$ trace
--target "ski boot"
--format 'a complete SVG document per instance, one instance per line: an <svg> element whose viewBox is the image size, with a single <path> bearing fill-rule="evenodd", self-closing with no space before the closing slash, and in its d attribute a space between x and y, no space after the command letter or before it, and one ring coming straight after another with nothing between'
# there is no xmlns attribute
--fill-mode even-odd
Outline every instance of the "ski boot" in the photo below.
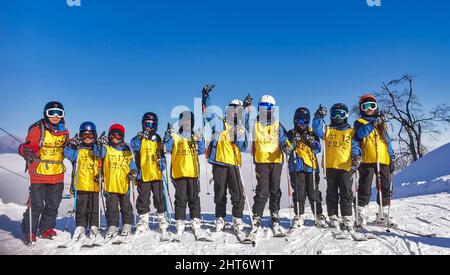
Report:
<svg viewBox="0 0 450 275"><path fill-rule="evenodd" d="M367 221L365 213L366 211L366 207L361 206L357 206L357 214L358 212L357 218L355 222L357 227L361 227L363 228L367 225Z"/></svg>
<svg viewBox="0 0 450 275"><path fill-rule="evenodd" d="M101 239L102 237L100 233L100 231L98 227L96 226L91 226L90 229L90 239L92 240L96 240L94 241Z"/></svg>
<svg viewBox="0 0 450 275"><path fill-rule="evenodd" d="M286 235L286 231L284 229L280 224L280 217L278 213L279 212L275 212L271 214L272 227L274 234L275 237L283 237Z"/></svg>
<svg viewBox="0 0 450 275"><path fill-rule="evenodd" d="M121 236L124 237L129 236L131 233L132 229L132 225L130 224L124 224L122 227Z"/></svg>
<svg viewBox="0 0 450 275"><path fill-rule="evenodd" d="M86 236L85 233L86 235L86 230L84 226L78 226L75 230L73 235L73 239L76 239L77 240L85 237Z"/></svg>
<svg viewBox="0 0 450 275"><path fill-rule="evenodd" d="M225 222L223 218L222 217L218 217L220 218L217 218L215 222L216 228L216 232L220 232L224 229L225 225Z"/></svg>
<svg viewBox="0 0 450 275"><path fill-rule="evenodd" d="M164 213L158 213L159 229L160 227L161 232L166 232L169 226L166 216L166 214Z"/></svg>
<svg viewBox="0 0 450 275"><path fill-rule="evenodd" d="M233 217L233 229L235 232L239 232L243 231L244 227L244 222L243 224L242 218L237 218Z"/></svg>
<svg viewBox="0 0 450 275"><path fill-rule="evenodd" d="M379 207L379 212L378 210L376 222L380 224L387 225L391 227L396 227L396 223L393 217L390 215L389 210L389 206L384 206L383 208Z"/></svg>
<svg viewBox="0 0 450 275"><path fill-rule="evenodd" d="M353 216L344 216L343 218L343 222L345 230L349 231L353 231L354 227L354 223Z"/></svg>
<svg viewBox="0 0 450 275"><path fill-rule="evenodd" d="M317 220L315 222L316 227L321 228L326 228L327 226L327 221L325 216L323 215L319 215L317 218Z"/></svg>
<svg viewBox="0 0 450 275"><path fill-rule="evenodd" d="M146 232L149 231L149 218L150 214L149 213L145 213L147 214L139 215L139 221L136 227L136 232L137 234L141 234Z"/></svg>
<svg viewBox="0 0 450 275"><path fill-rule="evenodd" d="M340 226L339 219L337 215L334 215L330 216L330 224L329 224L332 229L335 229L340 230Z"/></svg>
<svg viewBox="0 0 450 275"><path fill-rule="evenodd" d="M295 217L294 215L292 227L294 229L298 229L304 226L304 219L302 215L296 215Z"/></svg>
<svg viewBox="0 0 450 275"><path fill-rule="evenodd" d="M111 239L118 235L118 227L116 226L109 226L107 230L106 237L107 239Z"/></svg>

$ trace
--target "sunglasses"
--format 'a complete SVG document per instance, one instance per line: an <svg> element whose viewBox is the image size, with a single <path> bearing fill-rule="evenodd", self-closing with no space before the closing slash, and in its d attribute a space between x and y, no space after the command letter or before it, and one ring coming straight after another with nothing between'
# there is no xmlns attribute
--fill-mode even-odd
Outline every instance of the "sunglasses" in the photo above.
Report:
<svg viewBox="0 0 450 275"><path fill-rule="evenodd" d="M115 139L113 138L118 139L119 139L119 140L123 138L123 136L119 133L111 133L109 136L110 139Z"/></svg>
<svg viewBox="0 0 450 275"><path fill-rule="evenodd" d="M343 119L348 118L348 113L346 111L342 110L332 110L330 114L331 118L336 119Z"/></svg>
<svg viewBox="0 0 450 275"><path fill-rule="evenodd" d="M361 109L364 111L372 110L376 110L378 106L376 102L366 102L361 105Z"/></svg>
<svg viewBox="0 0 450 275"><path fill-rule="evenodd" d="M304 119L295 119L295 121L294 121L296 125L305 125L309 124L309 121Z"/></svg>
<svg viewBox="0 0 450 275"><path fill-rule="evenodd" d="M65 111L59 108L51 108L46 111L46 116L49 117L54 117L63 118L65 113L63 112Z"/></svg>
<svg viewBox="0 0 450 275"><path fill-rule="evenodd" d="M270 103L260 103L259 106L260 107L266 108L269 112L270 111L274 108L274 105Z"/></svg>
<svg viewBox="0 0 450 275"><path fill-rule="evenodd" d="M94 139L95 135L92 133L83 133L81 136L82 139Z"/></svg>

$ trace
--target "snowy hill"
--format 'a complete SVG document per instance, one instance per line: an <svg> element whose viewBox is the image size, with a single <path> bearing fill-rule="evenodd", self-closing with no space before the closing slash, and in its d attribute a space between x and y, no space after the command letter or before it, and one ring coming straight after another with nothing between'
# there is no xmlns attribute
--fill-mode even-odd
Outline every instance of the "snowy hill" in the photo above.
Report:
<svg viewBox="0 0 450 275"><path fill-rule="evenodd" d="M1 136L0 139L0 154L15 153L19 152L18 151L19 144L18 141L9 136ZM22 138L16 137L20 140L24 140Z"/></svg>
<svg viewBox="0 0 450 275"><path fill-rule="evenodd" d="M432 151L422 158L409 166L397 175L394 178L394 198L398 198L437 193L444 192L450 193L450 143L449 143Z"/></svg>

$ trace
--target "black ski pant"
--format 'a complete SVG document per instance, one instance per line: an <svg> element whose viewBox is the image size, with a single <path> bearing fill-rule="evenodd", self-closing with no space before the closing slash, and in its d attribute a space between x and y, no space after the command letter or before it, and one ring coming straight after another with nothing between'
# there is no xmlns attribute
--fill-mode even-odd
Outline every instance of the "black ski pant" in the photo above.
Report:
<svg viewBox="0 0 450 275"><path fill-rule="evenodd" d="M304 214L305 203L307 196L310 203L313 214L314 212L314 206L317 210L317 215L322 215L323 211L321 203L322 199L321 193L319 190L319 186L320 178L318 173L316 173L316 181L317 182L313 183L313 173L309 172L297 172L293 173L290 173L291 183L293 190L293 194L294 211L296 215L300 215Z"/></svg>
<svg viewBox="0 0 450 275"><path fill-rule="evenodd" d="M150 197L153 192L153 204L155 208L158 213L164 213L166 210L165 204L164 187L162 181L155 181L153 182L139 182L137 185L137 189L139 194L137 199L136 204L137 211L139 215L150 213Z"/></svg>
<svg viewBox="0 0 450 275"><path fill-rule="evenodd" d="M353 196L352 186L353 180L352 182L353 171L348 171L336 169L327 169L326 177L327 183L326 199L328 216L338 215L338 205L340 204L340 211L342 216L352 216Z"/></svg>
<svg viewBox="0 0 450 275"><path fill-rule="evenodd" d="M86 228L94 226L99 227L99 192L89 192L77 191L76 214L76 226L82 226Z"/></svg>
<svg viewBox="0 0 450 275"><path fill-rule="evenodd" d="M257 184L254 199L253 209L253 214L258 216L262 216L266 204L269 199L269 205L270 213L277 213L280 209L280 201L282 193L280 186L282 169L283 165L281 164L255 164L256 172Z"/></svg>
<svg viewBox="0 0 450 275"><path fill-rule="evenodd" d="M105 193L106 197L106 216L108 228L110 226L114 226L119 227L119 212L122 217L122 225L127 224L133 224L133 210L129 195L128 194Z"/></svg>
<svg viewBox="0 0 450 275"><path fill-rule="evenodd" d="M377 172L377 164L363 164L359 168L358 203L359 206L365 206L369 204L370 199L373 180L375 174L375 185L378 191L378 185L377 183L378 177L376 176ZM381 181L382 203L383 206L388 206L390 203L391 194L390 189L390 183L391 177L389 165L380 164L380 177ZM380 204L379 192L377 194L377 203Z"/></svg>
<svg viewBox="0 0 450 275"><path fill-rule="evenodd" d="M28 205L31 200L32 234L36 234L38 229L44 231L55 228L56 224L56 220L64 189L64 183L60 183L56 184L32 184L29 189ZM28 207L23 215L23 219L21 225L23 233L27 235L30 233L29 213L29 209Z"/></svg>
<svg viewBox="0 0 450 275"><path fill-rule="evenodd" d="M201 219L201 207L199 193L200 195L200 185L198 179L190 178L181 178L179 179L174 179L173 183L175 187L175 220L186 220L186 207L188 204L190 216L191 220L195 218Z"/></svg>
<svg viewBox="0 0 450 275"><path fill-rule="evenodd" d="M216 205L215 214L217 218L222 217L223 219L226 215L227 195L227 189L231 195L232 209L232 213L233 217L238 218L242 218L245 204L245 196L241 178L240 177L238 167L231 166L227 166L213 165L214 192L215 192L214 200Z"/></svg>

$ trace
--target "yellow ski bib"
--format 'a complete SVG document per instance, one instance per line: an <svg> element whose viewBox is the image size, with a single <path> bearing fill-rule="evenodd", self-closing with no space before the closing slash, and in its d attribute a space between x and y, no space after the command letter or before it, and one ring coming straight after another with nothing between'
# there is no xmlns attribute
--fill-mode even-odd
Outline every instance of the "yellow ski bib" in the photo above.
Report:
<svg viewBox="0 0 450 275"><path fill-rule="evenodd" d="M268 126L264 126L260 123L258 121L255 125L255 133L256 139L254 143L255 147L255 152L254 150L255 158L255 162L259 164L274 163L283 163L283 155L281 149L279 145L279 130L280 124L277 122Z"/></svg>
<svg viewBox="0 0 450 275"><path fill-rule="evenodd" d="M352 161L351 157L352 149L352 140L355 132L354 129L341 130L333 128L327 126L324 139L325 143L326 157L326 168L337 169L341 170L350 171L352 166Z"/></svg>
<svg viewBox="0 0 450 275"><path fill-rule="evenodd" d="M376 129L359 143L362 151L362 163L371 164L377 163L377 157L381 165L390 165L390 158L388 149L388 145L381 137L378 130ZM370 123L366 120L361 118L357 120L364 125ZM375 149L378 147L378 150Z"/></svg>
<svg viewBox="0 0 450 275"><path fill-rule="evenodd" d="M40 159L44 162L40 162L37 167L36 172L39 175L47 175L45 176L64 174L66 169L63 163L64 157L64 147L66 140L66 136L64 135L58 136L52 135L50 131L46 130L44 132L44 137L40 151ZM56 163L49 163L51 162L58 162Z"/></svg>
<svg viewBox="0 0 450 275"><path fill-rule="evenodd" d="M99 192L99 184L95 179L99 174L99 163L98 159L94 157L93 151L89 149L79 149L78 152L77 164L78 168L78 175L77 190L80 191L95 192Z"/></svg>
<svg viewBox="0 0 450 275"><path fill-rule="evenodd" d="M295 151L298 157L302 159L304 164L309 167L315 169L317 169L318 165L316 157L314 153L313 149L303 142L298 142L298 143ZM310 128L308 130L312 135L312 129Z"/></svg>
<svg viewBox="0 0 450 275"><path fill-rule="evenodd" d="M160 152L158 152L160 149L161 143L145 139L142 139L141 143L140 156L140 166L142 173L142 178L143 182L162 181L162 173L159 167L159 156Z"/></svg>
<svg viewBox="0 0 450 275"><path fill-rule="evenodd" d="M120 151L108 146L104 146L106 150L106 155L104 161L104 188L106 192L121 194L127 194L129 189L129 181L128 176L130 172L130 165L133 157L131 151Z"/></svg>
<svg viewBox="0 0 450 275"><path fill-rule="evenodd" d="M216 154L216 161L225 164L235 166L241 166L241 154L239 149L237 145L231 141L229 137L231 136L232 127L227 123L225 123L225 129L220 135L219 139L217 143Z"/></svg>
<svg viewBox="0 0 450 275"><path fill-rule="evenodd" d="M197 144L194 142L189 142L188 139L184 138L178 134L173 134L172 137L174 142L172 150L171 171L171 175L173 179L186 178L199 178L199 169L197 149Z"/></svg>

